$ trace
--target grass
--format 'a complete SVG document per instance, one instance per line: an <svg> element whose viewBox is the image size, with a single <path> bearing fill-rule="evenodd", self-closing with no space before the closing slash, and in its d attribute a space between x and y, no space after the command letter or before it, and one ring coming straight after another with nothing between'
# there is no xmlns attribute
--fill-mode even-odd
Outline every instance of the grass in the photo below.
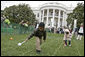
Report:
<svg viewBox="0 0 85 57"><path fill-rule="evenodd" d="M42 45L41 46L42 52L39 54L36 53L36 44L35 46L36 41L35 37L34 37L27 42L22 45L23 46L20 46L16 45L20 42L21 42L26 39L27 36L29 36L29 34L19 34L13 35L5 34L1 34L1 56L84 56L84 38L83 36L82 40L75 40L77 39L73 37L72 40L72 46L70 47L68 46L64 47L63 44L63 34L59 34L47 33L47 39L45 43L44 41ZM9 40L10 38L11 36L13 39L14 40Z"/></svg>

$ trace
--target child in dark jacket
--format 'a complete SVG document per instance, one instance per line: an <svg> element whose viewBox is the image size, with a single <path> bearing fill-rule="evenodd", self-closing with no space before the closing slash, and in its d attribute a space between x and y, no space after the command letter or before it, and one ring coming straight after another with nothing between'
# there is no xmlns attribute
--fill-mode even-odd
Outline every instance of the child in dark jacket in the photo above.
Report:
<svg viewBox="0 0 85 57"><path fill-rule="evenodd" d="M34 36L36 36L36 52L38 53L42 52L41 51L40 45L42 44L42 36L44 41L46 40L46 35L45 24L42 22L41 22L38 27L38 28L34 30L34 32L23 42L25 42L30 39Z"/></svg>

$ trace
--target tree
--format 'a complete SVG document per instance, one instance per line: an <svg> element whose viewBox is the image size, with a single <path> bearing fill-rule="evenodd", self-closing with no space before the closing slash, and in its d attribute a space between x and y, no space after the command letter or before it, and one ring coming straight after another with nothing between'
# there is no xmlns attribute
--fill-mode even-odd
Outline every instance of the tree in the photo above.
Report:
<svg viewBox="0 0 85 57"><path fill-rule="evenodd" d="M1 18L3 15L3 10L1 10Z"/></svg>
<svg viewBox="0 0 85 57"><path fill-rule="evenodd" d="M10 19L11 23L12 22L18 23L23 20L26 21L30 22L30 24L33 24L35 20L35 16L33 12L28 4L21 4L17 5L18 6L14 5L9 7L6 7L4 10L4 14L6 17L6 18Z"/></svg>
<svg viewBox="0 0 85 57"><path fill-rule="evenodd" d="M80 27L80 24L83 23L84 23L84 4L82 3L78 3L76 8L74 9L72 13L68 14L68 16L67 21L69 25L71 23L72 25L74 21L72 20L77 19L77 27ZM73 25L72 26L73 28Z"/></svg>
<svg viewBox="0 0 85 57"><path fill-rule="evenodd" d="M67 21L67 25L68 25L72 24L72 29L73 27L73 22L75 20L71 17L73 17L73 13L69 13L68 16Z"/></svg>

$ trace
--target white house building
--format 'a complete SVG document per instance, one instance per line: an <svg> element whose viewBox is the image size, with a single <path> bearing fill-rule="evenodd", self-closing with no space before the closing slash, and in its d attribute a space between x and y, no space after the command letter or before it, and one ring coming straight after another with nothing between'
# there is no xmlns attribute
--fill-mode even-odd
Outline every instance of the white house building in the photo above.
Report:
<svg viewBox="0 0 85 57"><path fill-rule="evenodd" d="M46 29L47 28L52 27L60 28L59 27L67 26L67 21L66 20L67 18L67 14L72 12L73 8L69 7L66 6L60 3L56 3L52 2L54 3L46 3L38 7L33 7L32 9L34 13L36 16L36 20L39 22L44 22L45 24Z"/></svg>

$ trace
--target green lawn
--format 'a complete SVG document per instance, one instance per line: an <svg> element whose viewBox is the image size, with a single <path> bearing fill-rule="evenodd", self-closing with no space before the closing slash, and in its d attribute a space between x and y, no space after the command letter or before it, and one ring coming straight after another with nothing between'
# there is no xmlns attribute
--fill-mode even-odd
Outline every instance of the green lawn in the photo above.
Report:
<svg viewBox="0 0 85 57"><path fill-rule="evenodd" d="M5 34L1 34L1 56L84 56L84 36L81 41L79 40L75 40L77 39L73 37L72 40L72 46L70 47L68 46L64 47L63 44L63 34L57 34L47 33L47 39L45 43L44 41L42 45L41 46L42 52L39 54L36 53L36 48L35 50L36 45L35 47L36 40L35 37L34 37L27 42L22 45L23 46L20 46L16 45L20 42L21 42L26 39L26 37L30 34L25 34L19 35L21 34L11 35ZM9 40L11 36L12 38L13 36L13 40Z"/></svg>

